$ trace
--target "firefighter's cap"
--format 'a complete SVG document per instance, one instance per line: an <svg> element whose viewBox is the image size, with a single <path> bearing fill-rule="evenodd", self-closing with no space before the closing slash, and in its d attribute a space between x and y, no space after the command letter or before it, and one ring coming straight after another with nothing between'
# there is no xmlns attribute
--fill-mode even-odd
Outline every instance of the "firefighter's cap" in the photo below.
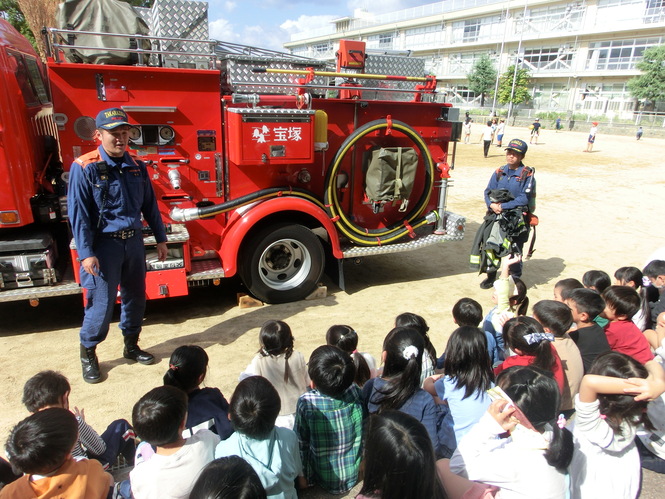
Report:
<svg viewBox="0 0 665 499"><path fill-rule="evenodd" d="M525 155L528 149L527 143L519 139L514 139L509 142L509 143L505 149L506 150L512 150L520 153L524 155Z"/></svg>
<svg viewBox="0 0 665 499"><path fill-rule="evenodd" d="M116 108L110 108L100 111L97 115L95 122L96 128L101 129L110 130L122 125L129 125L127 114L122 109Z"/></svg>

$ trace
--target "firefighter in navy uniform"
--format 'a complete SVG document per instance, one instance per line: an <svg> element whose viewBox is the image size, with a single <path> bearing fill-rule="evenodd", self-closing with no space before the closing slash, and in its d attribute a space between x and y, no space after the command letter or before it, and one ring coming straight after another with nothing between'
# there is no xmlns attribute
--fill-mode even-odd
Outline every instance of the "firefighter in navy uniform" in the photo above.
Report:
<svg viewBox="0 0 665 499"><path fill-rule="evenodd" d="M154 360L153 356L139 348L138 341L145 309L145 253L142 231L142 214L156 237L158 258L163 261L167 257L166 233L157 205L155 195L145 165L135 159L126 151L130 127L125 112L119 108L105 109L97 115L95 137L101 144L96 150L77 158L71 166L68 191L68 210L81 268L80 281L87 294L84 318L80 334L80 354L84 381L96 384L102 379L95 347L107 337L119 285L121 302L120 328L124 338L124 358L150 365Z"/></svg>
<svg viewBox="0 0 665 499"><path fill-rule="evenodd" d="M506 164L493 173L484 192L484 197L488 210L488 214L508 216L508 212L514 211L518 215L516 231L521 233L514 237L510 237L510 248L506 251L521 253L529 235L529 223L520 215L524 214L528 215L533 209L535 199L536 185L533 169L524 165L522 161L528 149L528 145L520 139L512 139L505 149L506 153ZM487 270L487 278L479 285L484 289L491 288L496 278L498 265L488 265ZM516 277L520 277L522 273L522 261L510 266L510 273ZM490 199L498 193L505 195L512 200L501 202Z"/></svg>

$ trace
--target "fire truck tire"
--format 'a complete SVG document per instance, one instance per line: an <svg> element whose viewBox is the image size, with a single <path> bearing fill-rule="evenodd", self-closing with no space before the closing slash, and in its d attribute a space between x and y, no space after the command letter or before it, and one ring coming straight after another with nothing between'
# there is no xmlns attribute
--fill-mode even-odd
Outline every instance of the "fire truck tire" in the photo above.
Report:
<svg viewBox="0 0 665 499"><path fill-rule="evenodd" d="M282 303L302 300L315 290L324 269L325 255L321 240L305 226L292 224L269 226L259 231L244 244L240 263L240 275L245 285L255 297L266 303Z"/></svg>

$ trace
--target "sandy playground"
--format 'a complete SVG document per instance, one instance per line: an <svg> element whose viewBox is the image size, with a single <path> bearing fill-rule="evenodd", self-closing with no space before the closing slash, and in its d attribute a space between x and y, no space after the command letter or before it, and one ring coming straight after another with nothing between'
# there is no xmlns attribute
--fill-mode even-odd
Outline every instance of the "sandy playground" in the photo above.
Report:
<svg viewBox="0 0 665 499"><path fill-rule="evenodd" d="M121 417L131 419L131 408L142 394L161 383L171 352L181 344L198 344L205 348L211 359L206 385L219 387L229 399L241 373L257 349L258 329L266 319L284 319L293 329L297 347L307 358L313 349L323 343L326 329L337 322L351 325L360 333L359 349L380 357L382 341L398 313L409 311L425 316L436 351L441 352L454 327L450 309L458 298L469 296L479 301L487 312L491 306L491 292L479 289L480 277L468 269L468 255L472 240L484 213L482 193L492 172L503 164L504 150L492 146L489 159L483 158L482 147L478 142L481 125L473 124L472 145L458 144L448 208L467 217L466 240L421 249L404 254L367 257L359 264L345 262L346 292L330 285L325 299L246 309L236 307L236 292L242 291L239 281L232 278L219 287L193 289L189 297L149 302L140 344L157 357L153 366L132 365L122 358L122 341L115 316L108 339L97 348L105 381L94 386L82 382L78 354L78 331L82 316L81 297L74 296L45 299L36 309L23 302L0 304L0 441L3 445L12 426L27 415L21 401L23 383L42 368L62 371L72 383L71 404L84 409L88 423L101 432L111 420ZM542 129L539 144L531 146L524 162L536 168L538 229L536 251L532 259L525 263L524 277L531 303L552 296L553 283L564 277L580 278L587 269L602 269L611 274L620 266L633 265L641 268L650 253L665 244L660 206L665 190L664 140L645 137L638 143L634 137L604 135L600 127L593 153L585 153L586 133ZM659 475L647 473L642 497L657 497L665 482ZM528 140L528 129L507 127L504 144L514 137ZM309 492L306 497L325 497Z"/></svg>

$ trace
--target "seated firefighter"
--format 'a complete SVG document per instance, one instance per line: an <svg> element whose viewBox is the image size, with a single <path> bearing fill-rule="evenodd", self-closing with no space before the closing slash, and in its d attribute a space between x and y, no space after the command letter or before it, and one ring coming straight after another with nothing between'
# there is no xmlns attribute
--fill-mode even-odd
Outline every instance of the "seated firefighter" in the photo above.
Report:
<svg viewBox="0 0 665 499"><path fill-rule="evenodd" d="M536 185L533 168L525 166L522 161L528 149L527 143L519 139L512 139L506 148L506 164L493 173L484 192L484 197L488 210L474 240L470 260L471 269L487 273L487 277L479 286L484 289L491 288L496 278L501 258L509 254L522 254L524 243L528 240L530 225L535 218L532 214L535 207L535 189ZM510 273L517 278L522 275L522 261L511 266Z"/></svg>

